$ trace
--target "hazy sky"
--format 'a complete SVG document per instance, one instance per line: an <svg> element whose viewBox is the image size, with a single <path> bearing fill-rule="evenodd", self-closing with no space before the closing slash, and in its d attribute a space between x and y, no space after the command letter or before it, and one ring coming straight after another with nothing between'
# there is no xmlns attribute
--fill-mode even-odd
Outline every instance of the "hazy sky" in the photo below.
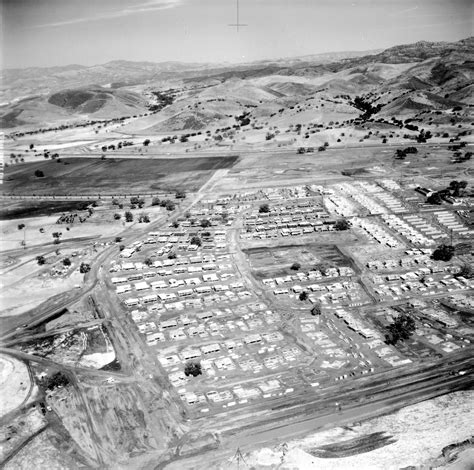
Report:
<svg viewBox="0 0 474 470"><path fill-rule="evenodd" d="M268 58L288 57L326 52L376 49L423 40L440 41L453 41L473 35L473 0L240 0L240 21L249 25L238 30L227 25L236 21L236 0L1 0L3 25L2 60L4 68L18 67L63 65L75 63L87 65L97 64L117 59L154 61L219 62L244 62Z"/></svg>

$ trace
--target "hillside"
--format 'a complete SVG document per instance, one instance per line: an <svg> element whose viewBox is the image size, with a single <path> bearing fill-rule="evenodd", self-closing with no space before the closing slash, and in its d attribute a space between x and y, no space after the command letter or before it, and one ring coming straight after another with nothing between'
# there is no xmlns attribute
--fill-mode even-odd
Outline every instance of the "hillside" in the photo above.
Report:
<svg viewBox="0 0 474 470"><path fill-rule="evenodd" d="M179 148L211 148L216 145L239 145L245 148L263 143L267 145L307 145L318 146L325 142L341 141L342 134L350 133L354 141L366 139L367 120L391 127L391 134L415 136L416 130L408 128L400 132L400 123L394 125L393 120L418 120L420 124L449 123L453 126L469 116L473 102L474 54L474 38L469 38L453 43L420 42L367 53L336 53L235 65L189 64L116 61L90 67L75 65L42 69L7 70L3 72L3 90L6 95L16 90L16 99L0 107L1 126L11 132L35 131L38 127L53 128L66 123L70 127L87 124L88 120L120 121L121 135L168 138ZM84 138L93 139L105 137L104 131L94 127L83 131ZM177 134L188 134L180 143Z"/></svg>

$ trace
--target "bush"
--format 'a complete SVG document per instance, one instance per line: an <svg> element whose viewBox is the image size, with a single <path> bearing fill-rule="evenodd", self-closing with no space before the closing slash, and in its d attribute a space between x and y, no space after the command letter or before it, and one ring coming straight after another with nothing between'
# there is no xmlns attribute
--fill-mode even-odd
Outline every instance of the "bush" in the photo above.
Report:
<svg viewBox="0 0 474 470"><path fill-rule="evenodd" d="M121 215L117 213L114 214L114 218L115 220L119 220L121 219Z"/></svg>
<svg viewBox="0 0 474 470"><path fill-rule="evenodd" d="M269 205L267 204L264 204L260 205L259 209L259 213L269 213L270 211Z"/></svg>
<svg viewBox="0 0 474 470"><path fill-rule="evenodd" d="M128 212L125 212L125 218L126 222L132 222L133 220L133 215L130 211L126 211Z"/></svg>
<svg viewBox="0 0 474 470"><path fill-rule="evenodd" d="M36 170L34 174L35 176L39 178L44 177L44 175L43 171L39 170Z"/></svg>
<svg viewBox="0 0 474 470"><path fill-rule="evenodd" d="M62 261L63 265L66 266L71 266L71 264L72 264L70 259L68 258L64 258Z"/></svg>
<svg viewBox="0 0 474 470"><path fill-rule="evenodd" d="M202 219L200 223L201 227L206 228L211 226L212 225L210 221L207 219Z"/></svg>
<svg viewBox="0 0 474 470"><path fill-rule="evenodd" d="M307 300L308 296L308 293L305 291L304 291L300 293L299 298L300 301L303 301Z"/></svg>
<svg viewBox="0 0 474 470"><path fill-rule="evenodd" d="M295 264L294 262L291 266L291 269L296 271L300 269L301 267L300 263L295 262Z"/></svg>
<svg viewBox="0 0 474 470"><path fill-rule="evenodd" d="M36 262L37 260L38 265L44 265L46 262L46 260L44 256L40 255L36 257Z"/></svg>

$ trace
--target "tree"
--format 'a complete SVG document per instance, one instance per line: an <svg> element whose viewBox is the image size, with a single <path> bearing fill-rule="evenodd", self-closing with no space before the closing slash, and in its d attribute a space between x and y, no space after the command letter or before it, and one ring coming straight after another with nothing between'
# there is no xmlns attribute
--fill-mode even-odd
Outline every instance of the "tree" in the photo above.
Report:
<svg viewBox="0 0 474 470"><path fill-rule="evenodd" d="M461 266L459 273L456 274L456 277L461 277L461 276L467 279L471 279L474 278L474 267L471 265L466 263Z"/></svg>
<svg viewBox="0 0 474 470"><path fill-rule="evenodd" d="M29 146L29 149L32 150L34 149L34 145L32 142Z"/></svg>
<svg viewBox="0 0 474 470"><path fill-rule="evenodd" d="M70 259L68 258L64 258L62 261L63 265L67 267L70 266L72 265L70 264L72 264Z"/></svg>
<svg viewBox="0 0 474 470"><path fill-rule="evenodd" d="M125 218L126 222L132 222L133 220L133 215L130 211L126 211L125 214Z"/></svg>
<svg viewBox="0 0 474 470"><path fill-rule="evenodd" d="M434 192L428 196L426 201L428 204L437 205L441 205L442 203L442 199L439 192Z"/></svg>
<svg viewBox="0 0 474 470"><path fill-rule="evenodd" d="M151 205L154 206L160 205L160 199L157 197L153 197Z"/></svg>
<svg viewBox="0 0 474 470"><path fill-rule="evenodd" d="M291 269L296 271L300 269L301 267L300 263L296 262L292 264L290 268Z"/></svg>
<svg viewBox="0 0 474 470"><path fill-rule="evenodd" d="M117 213L114 214L114 218L115 220L119 220L121 219L121 215Z"/></svg>
<svg viewBox="0 0 474 470"><path fill-rule="evenodd" d="M461 194L462 190L464 190L467 186L468 185L467 181L457 181L455 180L450 182L448 190L452 191L452 196L455 197L459 197Z"/></svg>
<svg viewBox="0 0 474 470"><path fill-rule="evenodd" d="M307 300L308 296L308 293L305 291L304 291L300 293L299 298L300 301L303 301Z"/></svg>
<svg viewBox="0 0 474 470"><path fill-rule="evenodd" d="M150 139L145 139L143 143L143 146L147 147L150 143L151 142Z"/></svg>
<svg viewBox="0 0 474 470"><path fill-rule="evenodd" d="M185 191L180 190L175 193L175 198L178 199L182 199L186 198L186 194Z"/></svg>
<svg viewBox="0 0 474 470"><path fill-rule="evenodd" d="M416 327L414 319L410 316L408 314L402 313L387 327L387 332L385 338L387 344L395 345L397 342L409 339L415 330Z"/></svg>
<svg viewBox="0 0 474 470"><path fill-rule="evenodd" d="M147 266L151 266L153 263L152 259L149 257L148 257L144 260L144 264Z"/></svg>
<svg viewBox="0 0 474 470"><path fill-rule="evenodd" d="M118 236L116 238L115 236L115 241L116 243L120 243L122 241L122 237Z"/></svg>
<svg viewBox="0 0 474 470"><path fill-rule="evenodd" d="M176 253L174 252L170 252L168 255L168 259L176 259L177 257Z"/></svg>
<svg viewBox="0 0 474 470"><path fill-rule="evenodd" d="M40 255L36 257L36 262L37 260L38 265L40 265L40 266L45 264L46 262L46 260L44 256Z"/></svg>
<svg viewBox="0 0 474 470"><path fill-rule="evenodd" d="M200 223L201 227L206 228L211 226L212 225L210 221L207 219L202 219Z"/></svg>
<svg viewBox="0 0 474 470"><path fill-rule="evenodd" d="M201 365L199 362L187 362L185 365L184 372L186 376L188 376L192 375L193 377L197 377L197 376L202 374L202 370Z"/></svg>
<svg viewBox="0 0 474 470"><path fill-rule="evenodd" d="M335 225L335 229L338 231L342 231L347 230L350 228L350 223L348 220L344 219L341 219L337 221Z"/></svg>
<svg viewBox="0 0 474 470"><path fill-rule="evenodd" d="M165 206L167 211L174 211L176 207L175 204L171 201L167 201L166 206Z"/></svg>
<svg viewBox="0 0 474 470"><path fill-rule="evenodd" d="M200 246L201 246L202 243L200 238L196 236L193 236L191 239L190 243L193 245Z"/></svg>
<svg viewBox="0 0 474 470"><path fill-rule="evenodd" d="M311 315L313 316L317 316L321 315L322 311L322 308L320 303L318 302L314 304L311 310Z"/></svg>
<svg viewBox="0 0 474 470"><path fill-rule="evenodd" d="M90 271L91 269L90 264L83 262L82 262L80 266L79 270L81 274L84 274Z"/></svg>
<svg viewBox="0 0 474 470"><path fill-rule="evenodd" d="M23 223L19 224L18 225L18 230L23 230L21 229L25 228L25 224Z"/></svg>
<svg viewBox="0 0 474 470"><path fill-rule="evenodd" d="M449 245L442 244L434 250L431 256L431 258L437 261L450 261L454 254L455 250L453 246Z"/></svg>
<svg viewBox="0 0 474 470"><path fill-rule="evenodd" d="M297 150L297 154L304 154L306 151L307 150L303 147L299 147Z"/></svg>
<svg viewBox="0 0 474 470"><path fill-rule="evenodd" d="M260 205L259 209L259 213L269 213L270 211L269 205L267 204L264 204Z"/></svg>
<svg viewBox="0 0 474 470"><path fill-rule="evenodd" d="M38 169L38 170L35 171L34 175L39 178L44 177L44 175L43 171L42 171Z"/></svg>

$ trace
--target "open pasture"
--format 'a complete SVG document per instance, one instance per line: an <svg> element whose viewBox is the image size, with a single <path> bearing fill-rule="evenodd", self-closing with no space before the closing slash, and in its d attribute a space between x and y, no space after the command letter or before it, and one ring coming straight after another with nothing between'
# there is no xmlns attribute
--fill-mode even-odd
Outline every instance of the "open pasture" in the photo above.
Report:
<svg viewBox="0 0 474 470"><path fill-rule="evenodd" d="M228 157L208 157L169 159L142 160L121 158L122 159L107 158L103 160L98 158L66 158L59 160L48 160L6 168L3 187L4 194L32 195L112 194L147 193L163 190L178 190L197 191L212 175L213 171L232 167L237 162L238 156ZM43 171L44 177L35 176L36 170Z"/></svg>

